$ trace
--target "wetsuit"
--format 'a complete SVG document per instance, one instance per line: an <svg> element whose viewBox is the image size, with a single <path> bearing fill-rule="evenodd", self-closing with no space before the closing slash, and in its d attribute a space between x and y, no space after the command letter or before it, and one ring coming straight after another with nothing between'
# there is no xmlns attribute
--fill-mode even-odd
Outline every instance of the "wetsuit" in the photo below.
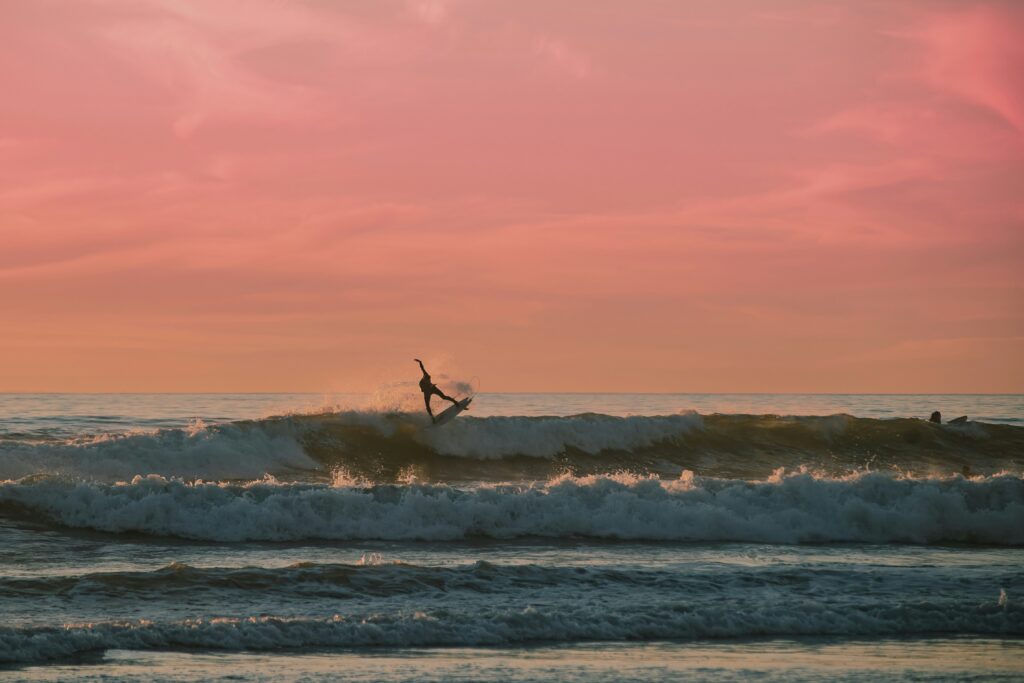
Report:
<svg viewBox="0 0 1024 683"><path fill-rule="evenodd" d="M433 395L436 395L443 399L451 402L456 405L459 405L457 400L445 394L431 381L431 377L420 360L416 360L424 374L419 382L419 386L424 395L425 407L432 420L434 420L434 416L430 404L430 400Z"/></svg>

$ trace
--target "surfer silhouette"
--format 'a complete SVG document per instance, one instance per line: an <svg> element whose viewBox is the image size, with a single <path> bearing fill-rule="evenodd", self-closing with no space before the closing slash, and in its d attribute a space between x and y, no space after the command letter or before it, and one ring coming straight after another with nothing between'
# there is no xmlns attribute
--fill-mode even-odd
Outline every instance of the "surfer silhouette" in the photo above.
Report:
<svg viewBox="0 0 1024 683"><path fill-rule="evenodd" d="M430 374L428 373L420 359L414 359L419 365L422 371L423 375L419 382L419 386L424 395L424 399L427 412L431 418L432 422L437 422L431 409L430 400L433 395L436 395L443 399L451 402L455 405L459 405L457 400L443 393L436 385L432 383Z"/></svg>

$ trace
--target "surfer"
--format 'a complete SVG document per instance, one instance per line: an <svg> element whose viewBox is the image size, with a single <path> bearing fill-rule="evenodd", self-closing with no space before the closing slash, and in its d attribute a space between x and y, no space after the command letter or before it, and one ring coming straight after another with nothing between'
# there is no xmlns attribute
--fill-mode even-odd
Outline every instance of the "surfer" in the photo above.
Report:
<svg viewBox="0 0 1024 683"><path fill-rule="evenodd" d="M452 402L455 406L459 405L457 400L443 393L436 385L432 383L431 378L420 359L414 359L419 365L422 371L423 375L419 382L419 386L424 395L424 399L427 412L431 418L432 422L436 422L430 403L431 395L437 395L441 398Z"/></svg>

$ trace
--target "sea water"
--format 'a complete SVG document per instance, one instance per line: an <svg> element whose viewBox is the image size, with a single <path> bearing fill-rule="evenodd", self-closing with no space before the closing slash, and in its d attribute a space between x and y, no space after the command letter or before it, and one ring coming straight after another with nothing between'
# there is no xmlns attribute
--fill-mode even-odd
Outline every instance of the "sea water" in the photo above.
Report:
<svg viewBox="0 0 1024 683"><path fill-rule="evenodd" d="M678 680L822 680L1021 680L1024 670L1024 403L1022 396L479 394L470 411L442 428L432 428L411 395L26 395L0 394L0 677L15 680ZM934 409L967 422L936 424L924 420Z"/></svg>

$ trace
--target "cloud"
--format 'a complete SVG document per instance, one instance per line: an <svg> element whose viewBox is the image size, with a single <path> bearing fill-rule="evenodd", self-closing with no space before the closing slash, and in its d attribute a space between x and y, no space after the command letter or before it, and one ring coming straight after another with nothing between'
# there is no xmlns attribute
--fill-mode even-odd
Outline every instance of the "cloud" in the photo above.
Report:
<svg viewBox="0 0 1024 683"><path fill-rule="evenodd" d="M1024 8L1017 3L973 4L951 12L933 14L909 30L893 34L922 46L922 54L915 73L919 78L934 88L953 95L995 114L1020 133L1024 133L1024 88L1020 84L1020 74L1024 72Z"/></svg>
<svg viewBox="0 0 1024 683"><path fill-rule="evenodd" d="M234 55L243 47L234 41L219 39L217 33L229 31L219 26L218 15L183 11L188 5L163 5L166 14L154 20L132 18L105 27L101 31L110 46L147 79L157 79L178 102L178 111L173 122L174 133L186 139L202 126L212 122L244 123L249 122L294 123L307 120L313 113L311 94L302 87L269 81L242 67ZM255 7L244 15L258 15L266 10ZM273 40L279 40L288 33L282 32L274 34ZM259 45L259 33L251 40Z"/></svg>

